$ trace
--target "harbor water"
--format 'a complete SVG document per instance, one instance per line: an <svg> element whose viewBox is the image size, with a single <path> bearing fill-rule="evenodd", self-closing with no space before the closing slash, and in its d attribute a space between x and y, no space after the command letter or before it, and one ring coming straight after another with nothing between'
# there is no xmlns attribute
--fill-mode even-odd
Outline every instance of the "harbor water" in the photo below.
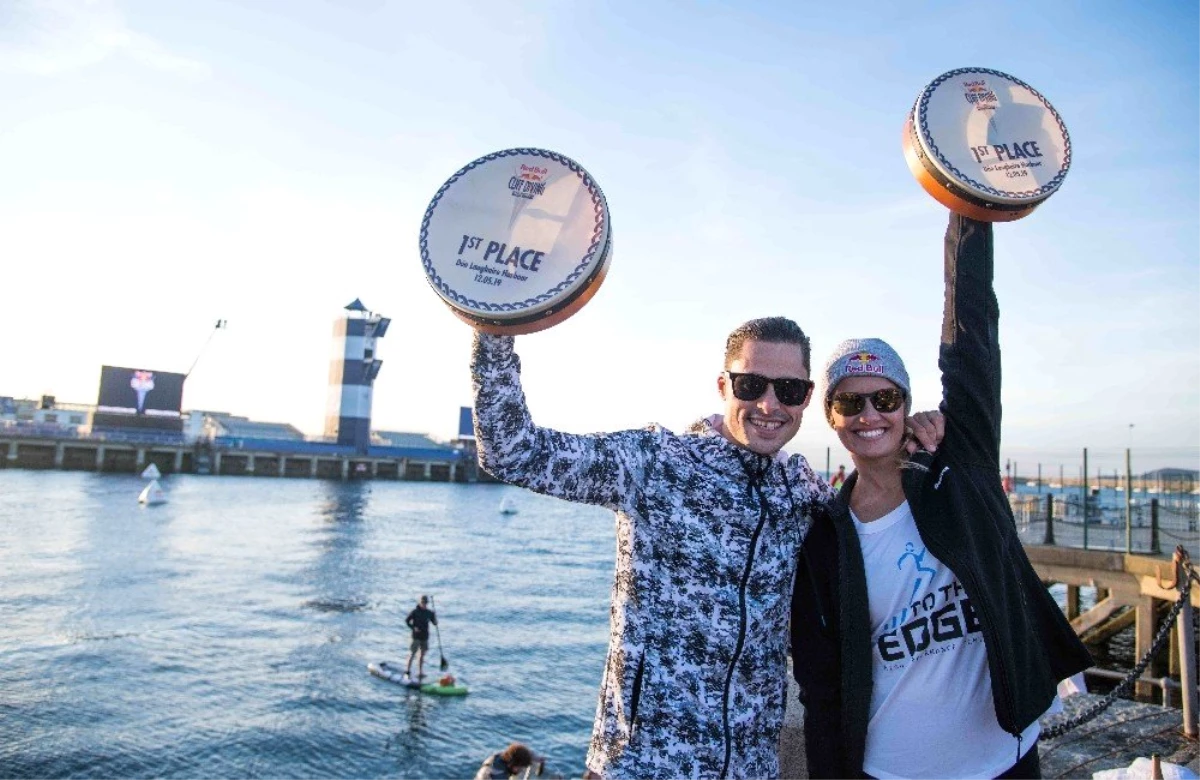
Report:
<svg viewBox="0 0 1200 780"><path fill-rule="evenodd" d="M499 485L176 476L162 480L169 502L149 508L136 503L144 482L136 477L71 472L0 470L0 777L163 778L253 777L469 778L487 755L518 739L546 756L548 772L581 775L605 652L614 544L612 514ZM368 661L405 661L410 637L403 621L421 593L432 594L441 626L430 642L425 674L438 675L440 657L472 692L463 698L428 696L368 675ZM511 497L516 514L498 512L503 497Z"/></svg>

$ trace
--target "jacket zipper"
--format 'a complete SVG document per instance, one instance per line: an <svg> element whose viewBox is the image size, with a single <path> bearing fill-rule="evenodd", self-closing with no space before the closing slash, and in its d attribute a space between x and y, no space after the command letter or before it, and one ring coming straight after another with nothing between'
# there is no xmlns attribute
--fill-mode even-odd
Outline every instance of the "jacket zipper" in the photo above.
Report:
<svg viewBox="0 0 1200 780"><path fill-rule="evenodd" d="M732 744L729 723L729 701L732 678L744 647L747 621L746 592L750 575L752 571L758 539L769 515L769 510L760 487L756 483L754 487L761 504L759 521L751 536L746 563L739 584L739 630L734 652L727 670L723 693L722 712L724 744L724 759L719 777L723 780L727 775L731 758Z"/></svg>
<svg viewBox="0 0 1200 780"><path fill-rule="evenodd" d="M629 739L632 740L637 725L638 709L642 684L645 661L645 649L639 661L633 683L633 689L631 695L629 722Z"/></svg>

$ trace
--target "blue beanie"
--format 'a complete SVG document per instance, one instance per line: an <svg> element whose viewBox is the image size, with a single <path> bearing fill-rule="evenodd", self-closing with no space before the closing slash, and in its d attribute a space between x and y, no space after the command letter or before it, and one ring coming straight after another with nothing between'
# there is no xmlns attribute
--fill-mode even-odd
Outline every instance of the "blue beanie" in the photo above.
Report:
<svg viewBox="0 0 1200 780"><path fill-rule="evenodd" d="M830 411L834 392L839 382L850 376L875 376L889 380L904 391L906 397L905 412L911 411L912 401L908 375L903 362L894 349L881 338L847 339L836 347L825 368L825 396L824 401L826 417L831 420Z"/></svg>

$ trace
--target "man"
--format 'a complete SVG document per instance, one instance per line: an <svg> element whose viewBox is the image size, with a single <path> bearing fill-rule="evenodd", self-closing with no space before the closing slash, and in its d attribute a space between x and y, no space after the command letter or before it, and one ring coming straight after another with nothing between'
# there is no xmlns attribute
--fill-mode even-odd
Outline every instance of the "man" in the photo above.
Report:
<svg viewBox="0 0 1200 780"><path fill-rule="evenodd" d="M839 465L838 470L831 479L830 483L833 488L840 489L844 483L846 478L845 465Z"/></svg>
<svg viewBox="0 0 1200 780"><path fill-rule="evenodd" d="M522 743L513 742L504 750L488 757L477 771L474 780L508 780L532 774L538 776L543 774L545 759L537 755Z"/></svg>
<svg viewBox="0 0 1200 780"><path fill-rule="evenodd" d="M526 407L513 337L476 333L471 360L479 464L502 480L564 499L603 506L616 512L617 555L608 654L586 766L592 777L778 777L777 745L784 711L787 620L796 556L809 526L809 507L835 495L801 455L786 456L780 449L796 434L812 392L808 338L791 319L773 317L746 322L727 337L724 369L715 380L725 413L701 419L679 436L659 426L606 434L574 435L535 426ZM916 423L922 441L936 442L932 424Z"/></svg>
<svg viewBox="0 0 1200 780"><path fill-rule="evenodd" d="M428 649L429 627L430 623L436 625L437 621L435 613L427 607L429 600L428 595L422 595L418 603L405 619L405 624L412 630L412 638L409 655L406 666L405 677L411 680L411 665L415 655L418 660L418 680L424 679L423 668L424 659Z"/></svg>

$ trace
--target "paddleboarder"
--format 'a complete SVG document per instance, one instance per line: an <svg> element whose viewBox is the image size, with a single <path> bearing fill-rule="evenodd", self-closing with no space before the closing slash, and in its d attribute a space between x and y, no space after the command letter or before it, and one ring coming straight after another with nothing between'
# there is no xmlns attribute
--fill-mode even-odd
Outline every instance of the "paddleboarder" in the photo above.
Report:
<svg viewBox="0 0 1200 780"><path fill-rule="evenodd" d="M405 677L411 680L411 666L415 655L418 663L418 680L424 680L423 667L424 659L428 650L429 624L437 625L437 620L435 612L428 608L429 600L428 595L421 595L416 607L408 615L405 620L405 624L411 629L412 637L408 659L406 664Z"/></svg>

